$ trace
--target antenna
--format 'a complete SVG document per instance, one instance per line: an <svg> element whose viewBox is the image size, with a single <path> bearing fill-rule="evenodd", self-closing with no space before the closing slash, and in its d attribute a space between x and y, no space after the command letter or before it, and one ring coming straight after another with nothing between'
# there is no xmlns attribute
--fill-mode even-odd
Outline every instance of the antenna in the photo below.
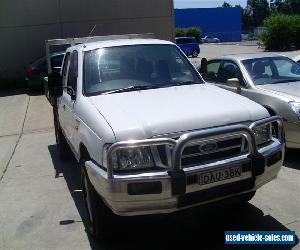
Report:
<svg viewBox="0 0 300 250"><path fill-rule="evenodd" d="M97 26L97 24L95 24L89 34L89 36L88 36L86 41L84 42L87 43L89 39L90 39L92 34Z"/></svg>

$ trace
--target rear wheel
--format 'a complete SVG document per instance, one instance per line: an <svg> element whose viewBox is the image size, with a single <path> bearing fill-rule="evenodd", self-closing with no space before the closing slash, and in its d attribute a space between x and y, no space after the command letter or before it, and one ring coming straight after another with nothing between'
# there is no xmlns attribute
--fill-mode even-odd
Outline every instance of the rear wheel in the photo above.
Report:
<svg viewBox="0 0 300 250"><path fill-rule="evenodd" d="M94 188L89 179L84 165L85 160L83 158L80 162L82 175L82 179L81 179L84 203L87 211L86 227L88 231L92 236L92 237L98 241L107 239L111 235L113 222L114 216L111 210L105 204L102 199Z"/></svg>
<svg viewBox="0 0 300 250"><path fill-rule="evenodd" d="M192 57L194 58L198 57L198 53L199 54L197 50L194 50L192 53Z"/></svg>

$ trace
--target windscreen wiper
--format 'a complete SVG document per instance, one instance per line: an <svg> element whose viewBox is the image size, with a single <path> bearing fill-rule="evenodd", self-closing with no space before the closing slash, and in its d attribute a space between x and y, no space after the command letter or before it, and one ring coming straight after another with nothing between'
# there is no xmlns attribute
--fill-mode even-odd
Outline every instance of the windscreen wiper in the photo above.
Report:
<svg viewBox="0 0 300 250"><path fill-rule="evenodd" d="M270 83L273 84L282 83L297 82L299 81L300 83L300 79L284 79L282 80L277 81Z"/></svg>
<svg viewBox="0 0 300 250"><path fill-rule="evenodd" d="M202 84L203 82L189 81L181 81L179 82L175 82L174 85L179 86L183 85L198 84Z"/></svg>
<svg viewBox="0 0 300 250"><path fill-rule="evenodd" d="M136 86L133 85L123 88L113 90L106 92L102 93L105 94L109 94L118 93L134 91L145 90L149 89L153 89L158 87L160 86L152 85L138 85Z"/></svg>
<svg viewBox="0 0 300 250"><path fill-rule="evenodd" d="M180 81L178 82L173 82L169 84L163 85L162 86L162 87L166 87L181 86L186 85L199 84L203 84L203 82L189 81Z"/></svg>

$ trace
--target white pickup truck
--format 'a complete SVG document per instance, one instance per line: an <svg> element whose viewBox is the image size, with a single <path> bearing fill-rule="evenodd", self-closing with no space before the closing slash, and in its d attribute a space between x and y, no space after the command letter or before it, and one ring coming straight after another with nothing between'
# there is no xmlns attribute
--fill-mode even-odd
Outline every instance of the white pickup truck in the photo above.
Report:
<svg viewBox="0 0 300 250"><path fill-rule="evenodd" d="M283 163L285 145L282 136L282 120L278 117L270 117L266 109L246 98L206 83L179 48L173 42L129 36L98 37L94 39L60 40L46 41L47 54L52 45L69 43L74 45L67 49L60 74L49 72L49 94L54 101L53 105L56 137L60 156L64 160L70 147L78 161L82 171L82 190L88 213L87 228L96 239L101 239L111 232L111 215L128 216L169 213L199 205L234 197L241 201L246 201L252 198L258 188L275 178ZM279 129L271 129L274 122Z"/></svg>

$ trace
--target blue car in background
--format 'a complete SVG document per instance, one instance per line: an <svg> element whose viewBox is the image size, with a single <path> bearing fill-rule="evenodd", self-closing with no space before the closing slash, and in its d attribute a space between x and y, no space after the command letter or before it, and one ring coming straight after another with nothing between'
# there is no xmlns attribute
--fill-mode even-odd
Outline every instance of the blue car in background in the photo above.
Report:
<svg viewBox="0 0 300 250"><path fill-rule="evenodd" d="M195 37L176 37L176 43L182 50L187 56L198 57L198 56L200 53L200 49L199 44L196 39Z"/></svg>

